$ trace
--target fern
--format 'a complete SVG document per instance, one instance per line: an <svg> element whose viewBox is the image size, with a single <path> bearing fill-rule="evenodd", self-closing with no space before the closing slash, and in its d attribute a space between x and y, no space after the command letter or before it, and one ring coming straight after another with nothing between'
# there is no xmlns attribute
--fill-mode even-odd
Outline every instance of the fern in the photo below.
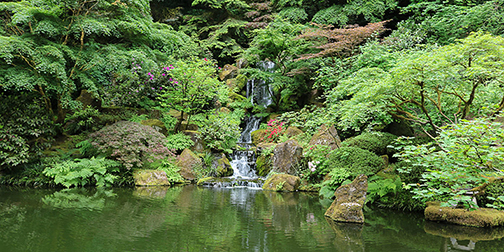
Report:
<svg viewBox="0 0 504 252"><path fill-rule="evenodd" d="M116 175L111 174L111 172L118 172L121 165L115 161L102 158L96 158L92 157L91 159L76 159L72 161L67 161L55 164L51 167L46 167L43 172L46 176L53 178L56 184L60 184L68 188L74 186L76 187L94 184L99 187L103 187L112 185L117 177Z"/></svg>

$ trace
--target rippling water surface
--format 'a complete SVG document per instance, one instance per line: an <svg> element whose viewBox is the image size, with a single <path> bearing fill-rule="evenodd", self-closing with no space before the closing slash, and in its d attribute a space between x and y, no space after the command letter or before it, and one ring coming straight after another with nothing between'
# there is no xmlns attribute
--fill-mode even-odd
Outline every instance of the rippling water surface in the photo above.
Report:
<svg viewBox="0 0 504 252"><path fill-rule="evenodd" d="M58 190L0 188L0 251L200 251L353 251L386 252L401 251L504 251L504 229L481 229L439 224L424 221L422 214L397 212L379 209L365 212L366 221L365 225L335 223L326 220L323 215L328 205L314 196L302 193L280 193L246 189L216 189L191 186L184 187L91 190L81 189Z"/></svg>

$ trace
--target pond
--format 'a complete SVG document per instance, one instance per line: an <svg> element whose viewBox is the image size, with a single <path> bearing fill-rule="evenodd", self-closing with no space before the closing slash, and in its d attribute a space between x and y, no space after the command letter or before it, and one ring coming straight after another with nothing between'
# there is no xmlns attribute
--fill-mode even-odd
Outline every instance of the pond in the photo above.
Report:
<svg viewBox="0 0 504 252"><path fill-rule="evenodd" d="M135 189L121 188L96 190L84 189L57 190L0 188L0 251L213 251L366 251L373 252L388 251L504 251L504 229L480 229L426 222L421 213L407 213L381 209L367 210L365 214L366 220L365 225L336 223L325 220L324 213L328 202L322 202L315 196L303 193L281 193L243 188L223 189L184 186L168 188L141 188Z"/></svg>

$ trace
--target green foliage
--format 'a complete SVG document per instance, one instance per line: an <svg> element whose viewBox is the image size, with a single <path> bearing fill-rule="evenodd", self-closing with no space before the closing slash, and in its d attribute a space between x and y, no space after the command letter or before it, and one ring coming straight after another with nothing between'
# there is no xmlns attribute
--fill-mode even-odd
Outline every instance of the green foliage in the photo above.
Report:
<svg viewBox="0 0 504 252"><path fill-rule="evenodd" d="M161 161L161 165L156 168L156 169L161 170L165 172L170 183L182 183L184 180L180 174L179 171L181 170L174 164L172 159L164 159Z"/></svg>
<svg viewBox="0 0 504 252"><path fill-rule="evenodd" d="M485 1L479 4L461 4L433 2L421 2L410 5L402 9L402 12L410 16L410 21L414 21L418 25L421 30L420 32L426 34L425 38L428 42L446 45L454 42L458 39L462 39L472 32L481 31L485 31L497 35L502 35L504 31L503 27L500 25L504 19L504 15L502 11L503 5L503 1L499 0Z"/></svg>
<svg viewBox="0 0 504 252"><path fill-rule="evenodd" d="M165 146L169 149L171 150L175 150L179 151L184 149L189 148L194 145L194 143L191 139L191 137L182 133L178 133L176 134L170 135L166 138L166 142Z"/></svg>
<svg viewBox="0 0 504 252"><path fill-rule="evenodd" d="M10 95L0 92L0 124L2 127L0 129L0 170L7 168L12 168L27 162L32 158L40 156L43 149L49 146L52 141L52 137L55 132L55 127L50 117L46 112L43 101L39 98L23 93L15 95Z"/></svg>
<svg viewBox="0 0 504 252"><path fill-rule="evenodd" d="M339 27L350 24L358 23L363 16L366 22L376 22L382 20L387 11L392 11L398 7L398 1L390 0L381 1L377 0L374 1L358 0L356 1L349 1L344 5L332 5L332 6L321 10L314 15L312 21L319 24L331 24Z"/></svg>
<svg viewBox="0 0 504 252"><path fill-rule="evenodd" d="M403 147L401 152L395 155L415 166L423 166L427 170L422 176L422 185L411 188L417 198L426 201L435 200L445 202L444 205L452 205L463 204L467 209L476 207L466 192L486 182L491 178L502 176L504 172L504 149L501 145L504 141L504 130L500 124L484 118L480 118L470 121L464 120L460 123L443 127L435 142L421 145L411 145Z"/></svg>
<svg viewBox="0 0 504 252"><path fill-rule="evenodd" d="M65 120L66 126L66 130L71 134L79 134L86 131L91 131L93 128L93 126L96 122L96 118L101 114L98 110L91 107L85 107L87 108L77 110L72 114L67 114Z"/></svg>
<svg viewBox="0 0 504 252"><path fill-rule="evenodd" d="M327 157L326 161L327 167L331 168L332 170L339 169L347 171L353 178L360 174L364 174L369 176L376 174L379 170L383 169L384 163L383 159L373 153L369 151L354 147L342 147L331 151Z"/></svg>
<svg viewBox="0 0 504 252"><path fill-rule="evenodd" d="M398 137L390 133L382 132L365 132L357 136L347 139L340 144L344 147L357 147L374 153L378 155L385 155L389 152L387 147Z"/></svg>
<svg viewBox="0 0 504 252"><path fill-rule="evenodd" d="M216 101L223 103L227 102L228 87L217 79L216 74L216 69L211 62L206 59L198 59L192 58L184 61L180 60L169 66L163 68L163 72L158 76L151 75L151 80L155 81L163 85L163 91L160 95L159 99L162 106L169 109L172 108L182 112L177 129L178 130L183 119L183 113L192 115L198 112L202 112L205 106L213 106Z"/></svg>
<svg viewBox="0 0 504 252"><path fill-rule="evenodd" d="M281 10L278 14L279 17L283 19L287 20L293 23L300 23L304 22L308 18L308 14L306 12L303 8L289 7Z"/></svg>
<svg viewBox="0 0 504 252"><path fill-rule="evenodd" d="M372 204L379 201L381 205L382 204L388 204L392 203L394 198L389 195L394 195L402 189L402 185L401 180L398 176L390 178L385 178L381 176L376 176L368 178L368 189L366 197L366 204Z"/></svg>
<svg viewBox="0 0 504 252"><path fill-rule="evenodd" d="M160 133L151 127L128 121L121 121L111 125L107 126L96 132L89 135L91 144L96 148L98 152L115 159L125 166L128 170L134 167L141 168L146 162L151 163L156 160L163 159L169 156L173 156L173 154L165 145L165 137Z"/></svg>
<svg viewBox="0 0 504 252"><path fill-rule="evenodd" d="M106 100L107 104L113 103L115 98L123 96L129 91L125 87L133 73L127 70L131 67L132 57L141 60L150 57L155 64L169 54L181 56L197 54L196 46L187 35L175 31L167 25L153 23L150 16L149 1L144 0L125 3L112 0L93 2L81 0L75 1L21 1L0 3L0 66L0 81L3 90L31 92L40 96L46 104L45 108L50 112L52 108L58 108L58 120L63 121L62 108L76 108L79 104L72 100L72 95L84 88L106 97L113 97ZM112 90L122 95L112 95Z"/></svg>
<svg viewBox="0 0 504 252"><path fill-rule="evenodd" d="M206 119L204 120L204 124L199 130L204 140L206 145L210 148L227 152L227 153L231 153L233 151L231 149L235 147L240 137L241 131L239 126L244 115L242 111L236 110L233 112L228 114L226 113L208 114Z"/></svg>
<svg viewBox="0 0 504 252"><path fill-rule="evenodd" d="M374 175L383 168L384 162L382 158L369 151L354 147L342 147L329 152L329 154L325 154L329 149L321 149L313 148L311 153L308 155L318 157L314 164L315 164L315 171L312 172L320 175L321 177L328 173L328 179L323 182L320 195L327 197L330 191L334 192L340 185L351 182L351 180L360 174L364 174L368 176Z"/></svg>
<svg viewBox="0 0 504 252"><path fill-rule="evenodd" d="M68 188L74 186L76 187L96 184L99 187L111 186L117 177L117 176L110 173L118 172L121 165L116 161L105 159L104 157L100 158L93 158L89 159L76 159L72 161L65 161L60 163L56 163L51 167L46 167L43 172L46 176L54 178L54 183L63 185Z"/></svg>
<svg viewBox="0 0 504 252"><path fill-rule="evenodd" d="M308 105L297 111L291 111L283 113L277 120L284 122L288 125L297 127L301 129L308 134L312 135L319 129L321 125L325 124L327 125L332 122L326 120L326 109L312 105Z"/></svg>
<svg viewBox="0 0 504 252"><path fill-rule="evenodd" d="M377 68L364 68L358 71L355 75L340 82L338 86L329 93L327 103L330 107L331 114L343 129L353 129L357 131L367 128L382 127L392 121L392 117L401 118L415 123L432 134L442 125L456 122L461 119L489 114L494 114L504 108L502 102L504 95L504 91L500 86L504 63L504 38L478 33L470 36L454 44L430 50L413 51L409 50L400 57L394 67L389 70Z"/></svg>

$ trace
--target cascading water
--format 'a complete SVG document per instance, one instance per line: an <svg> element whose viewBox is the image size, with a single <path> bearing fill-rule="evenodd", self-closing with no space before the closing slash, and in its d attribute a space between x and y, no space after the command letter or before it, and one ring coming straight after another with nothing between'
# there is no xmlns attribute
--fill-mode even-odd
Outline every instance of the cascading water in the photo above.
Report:
<svg viewBox="0 0 504 252"><path fill-rule="evenodd" d="M261 188L262 184L262 180L256 175L255 166L256 159L254 151L250 150L251 145L252 147L251 133L259 128L261 118L259 117L252 116L245 119L244 123L245 125L239 140L238 145L245 148L247 150L237 150L232 153L230 163L234 172L232 177L226 178L217 183L210 183L206 186L223 187L236 187ZM246 91L247 98L251 98L253 104L256 104L265 107L269 106L272 102L271 94L272 93L267 81L258 79L252 79L247 82ZM258 64L258 68L264 71L273 71L274 66L275 66L273 62L266 61Z"/></svg>

